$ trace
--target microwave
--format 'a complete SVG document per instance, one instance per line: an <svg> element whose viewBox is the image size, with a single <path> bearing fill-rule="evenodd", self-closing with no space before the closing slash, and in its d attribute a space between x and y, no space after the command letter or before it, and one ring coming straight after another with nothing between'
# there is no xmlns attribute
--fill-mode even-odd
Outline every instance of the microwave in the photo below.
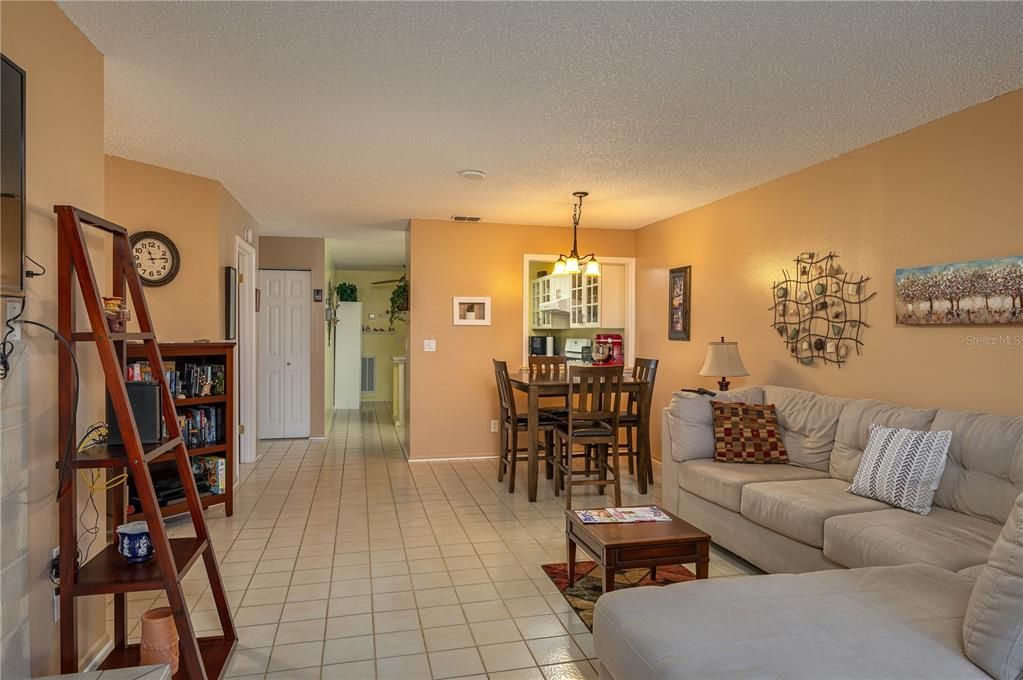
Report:
<svg viewBox="0 0 1023 680"><path fill-rule="evenodd" d="M531 356L554 356L557 352L555 336L529 336L528 354Z"/></svg>

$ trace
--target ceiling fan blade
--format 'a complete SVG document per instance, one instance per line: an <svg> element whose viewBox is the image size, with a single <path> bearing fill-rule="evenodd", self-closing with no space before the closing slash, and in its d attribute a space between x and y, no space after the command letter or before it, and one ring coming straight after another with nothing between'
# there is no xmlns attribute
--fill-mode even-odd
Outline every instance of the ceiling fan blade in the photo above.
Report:
<svg viewBox="0 0 1023 680"><path fill-rule="evenodd" d="M405 275L403 274L400 278L378 281L371 282L371 285L379 285L393 283L398 283L405 280Z"/></svg>

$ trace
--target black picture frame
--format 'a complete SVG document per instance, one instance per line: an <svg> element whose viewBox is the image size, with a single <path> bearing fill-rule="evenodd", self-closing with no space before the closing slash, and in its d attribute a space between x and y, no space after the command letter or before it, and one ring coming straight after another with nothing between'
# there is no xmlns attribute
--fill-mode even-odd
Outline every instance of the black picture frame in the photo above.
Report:
<svg viewBox="0 0 1023 680"><path fill-rule="evenodd" d="M689 341L691 337L691 266L681 266L669 270L668 283L668 339L675 341Z"/></svg>
<svg viewBox="0 0 1023 680"><path fill-rule="evenodd" d="M237 337L237 311L238 289L238 281L237 270L231 266L225 266L225 339L234 341Z"/></svg>

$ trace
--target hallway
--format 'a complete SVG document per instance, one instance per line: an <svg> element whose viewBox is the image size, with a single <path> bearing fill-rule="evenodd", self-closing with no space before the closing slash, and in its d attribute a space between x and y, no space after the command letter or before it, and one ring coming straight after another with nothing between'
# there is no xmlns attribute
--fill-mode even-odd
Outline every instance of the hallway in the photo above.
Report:
<svg viewBox="0 0 1023 680"><path fill-rule="evenodd" d="M358 411L338 411L327 442L301 440L261 442L261 459L244 467L231 519L214 510L207 514L241 641L228 674L233 677L403 680L417 678L489 677L495 680L547 680L595 677L591 635L541 569L542 564L564 561L563 499L555 498L549 484L541 484L540 500L529 504L522 483L511 496L496 480L496 460L407 463L385 409L368 406ZM200 568L188 575L188 595L197 631L216 633L217 617ZM733 575L751 569L732 556L712 550L711 576ZM638 497L631 480L623 488L623 504L653 503L660 492ZM143 596L131 598L130 616L135 617L157 602ZM175 519L173 536L190 530L186 522ZM604 506L606 499L592 491L592 506Z"/></svg>

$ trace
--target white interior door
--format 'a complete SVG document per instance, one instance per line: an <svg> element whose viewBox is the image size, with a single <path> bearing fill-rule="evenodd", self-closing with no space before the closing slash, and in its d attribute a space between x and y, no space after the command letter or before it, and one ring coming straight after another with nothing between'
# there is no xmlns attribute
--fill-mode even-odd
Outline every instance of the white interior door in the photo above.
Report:
<svg viewBox="0 0 1023 680"><path fill-rule="evenodd" d="M260 270L259 279L262 292L262 309L259 315L259 433L261 438L289 438L308 437L310 430L310 271Z"/></svg>

